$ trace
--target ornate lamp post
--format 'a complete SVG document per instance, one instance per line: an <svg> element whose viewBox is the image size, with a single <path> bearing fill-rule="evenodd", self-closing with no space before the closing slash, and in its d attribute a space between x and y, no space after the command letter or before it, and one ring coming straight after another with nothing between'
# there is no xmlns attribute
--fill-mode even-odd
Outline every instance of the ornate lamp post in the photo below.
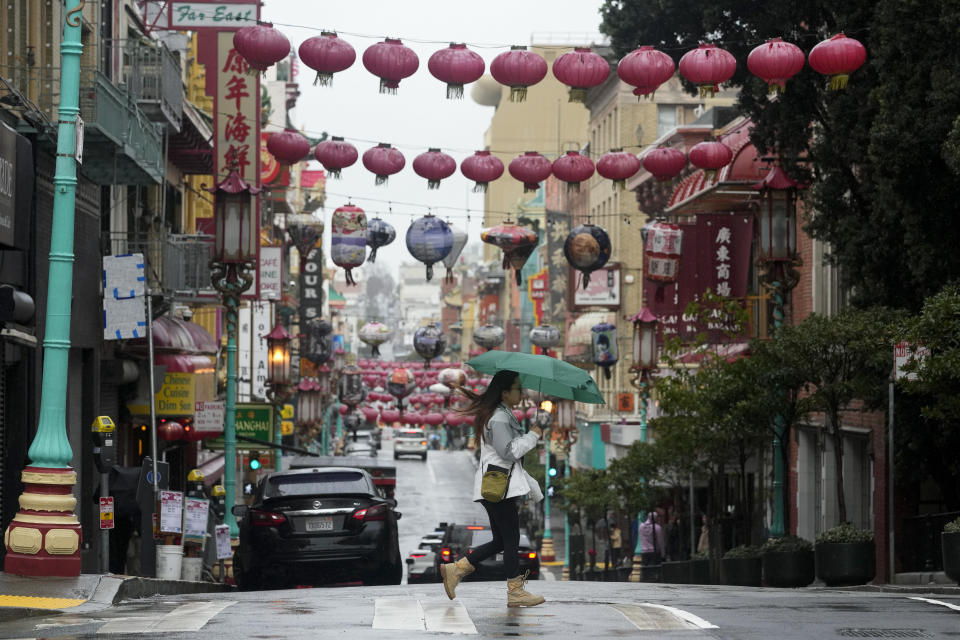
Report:
<svg viewBox="0 0 960 640"><path fill-rule="evenodd" d="M763 180L752 187L760 191L761 199L758 213L760 233L760 262L767 267L763 283L770 293L775 334L783 322L786 297L799 281L799 275L796 270L798 262L796 254L796 199L798 183L788 176L777 161ZM783 441L787 427L781 415L775 418L773 450L773 510L770 529L770 537L781 537L786 534L785 517L785 476L786 462Z"/></svg>
<svg viewBox="0 0 960 640"><path fill-rule="evenodd" d="M25 488L19 499L20 508L4 534L6 551L4 572L25 576L79 576L81 571L80 546L81 527L73 511L77 503L71 489L76 483L76 473L69 465L73 455L67 435L66 408L74 256L73 252L76 181L76 124L78 113L83 0L67 0L64 13L65 22L61 44L61 75L54 199L49 258L50 262L47 298L40 413L36 435L28 451L30 464L24 468L21 477Z"/></svg>
<svg viewBox="0 0 960 640"><path fill-rule="evenodd" d="M267 397L274 409L274 418L275 428L274 441L278 445L275 452L275 471L282 471L282 450L279 445L282 444L282 424L281 414L283 406L293 393L292 376L290 362L290 345L292 337L279 320L270 333L266 335L268 354Z"/></svg>
<svg viewBox="0 0 960 640"><path fill-rule="evenodd" d="M215 197L215 231L214 254L210 264L212 285L221 295L225 309L227 337L227 373L224 426L224 480L226 512L224 522L229 526L232 538L238 536L238 527L231 508L235 505L236 444L236 369L238 313L242 293L252 285L259 238L256 209L252 197L259 193L260 189L245 182L234 168L225 179L209 190Z"/></svg>
<svg viewBox="0 0 960 640"><path fill-rule="evenodd" d="M658 317L646 307L631 318L633 325L633 336L632 347L633 363L630 370L636 373L631 382L637 389L640 395L640 413L641 419L640 442L647 442L647 408L649 400L649 373L657 367L657 331ZM633 557L632 568L629 578L630 582L639 582L641 571L641 550L640 539L638 535ZM638 514L638 534L645 514L642 510Z"/></svg>
<svg viewBox="0 0 960 640"><path fill-rule="evenodd" d="M540 403L540 407L534 418L535 424L543 430L543 436L545 444L545 481L544 512L544 532L540 552L541 560L552 563L555 559L555 552L552 537L552 530L550 516L550 499L549 495L550 481L550 427L553 423L554 417L552 413L554 405L550 400L545 400Z"/></svg>
<svg viewBox="0 0 960 640"><path fill-rule="evenodd" d="M314 429L322 417L322 407L323 399L320 385L315 379L304 377L296 387L297 397L297 408L296 415L297 425L307 432L309 442L313 442L315 438Z"/></svg>

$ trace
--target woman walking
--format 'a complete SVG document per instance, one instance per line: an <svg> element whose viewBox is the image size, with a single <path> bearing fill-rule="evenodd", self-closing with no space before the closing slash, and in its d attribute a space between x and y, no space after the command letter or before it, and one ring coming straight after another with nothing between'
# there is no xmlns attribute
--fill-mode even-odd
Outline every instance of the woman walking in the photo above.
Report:
<svg viewBox="0 0 960 640"><path fill-rule="evenodd" d="M440 570L446 594L452 600L455 596L455 589L461 579L474 571L476 565L498 553L503 553L506 576L516 576L507 580L507 607L535 606L544 602L544 597L526 592L524 586L528 572L519 574L519 530L518 503L523 496L530 495L536 502L544 499L539 484L522 467L522 456L535 448L542 435L542 430L534 425L526 435L511 410L522 398L521 382L517 372L502 370L495 374L483 394L478 395L462 387L456 389L471 401L462 413L474 415L474 438L480 445L480 461L476 472L474 486L474 500L480 503L488 513L492 537L490 541L473 549L469 556L463 556L455 562L442 564ZM481 494L482 477L491 465L510 470L504 499L494 502L484 499Z"/></svg>

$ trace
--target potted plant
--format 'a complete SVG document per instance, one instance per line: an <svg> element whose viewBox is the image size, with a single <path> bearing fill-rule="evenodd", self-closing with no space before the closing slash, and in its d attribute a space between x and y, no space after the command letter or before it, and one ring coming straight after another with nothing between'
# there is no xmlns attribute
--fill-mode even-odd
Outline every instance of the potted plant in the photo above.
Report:
<svg viewBox="0 0 960 640"><path fill-rule="evenodd" d="M762 577L762 563L760 547L751 545L741 545L728 550L723 556L721 562L725 584L744 586L760 586Z"/></svg>
<svg viewBox="0 0 960 640"><path fill-rule="evenodd" d="M796 536L786 536L778 538L770 538L761 548L763 578L766 585L772 587L804 587L812 583L815 577L814 552L812 542Z"/></svg>
<svg viewBox="0 0 960 640"><path fill-rule="evenodd" d="M960 516L958 518L946 524L941 535L943 567L945 574L953 581L960 583Z"/></svg>
<svg viewBox="0 0 960 640"><path fill-rule="evenodd" d="M710 573L710 564L708 554L704 552L695 552L691 557L689 564L689 580L690 584L711 584Z"/></svg>
<svg viewBox="0 0 960 640"><path fill-rule="evenodd" d="M858 529L848 522L844 522L823 532L816 537L815 552L816 576L828 586L847 586L865 584L875 577L875 559L874 534L872 530Z"/></svg>

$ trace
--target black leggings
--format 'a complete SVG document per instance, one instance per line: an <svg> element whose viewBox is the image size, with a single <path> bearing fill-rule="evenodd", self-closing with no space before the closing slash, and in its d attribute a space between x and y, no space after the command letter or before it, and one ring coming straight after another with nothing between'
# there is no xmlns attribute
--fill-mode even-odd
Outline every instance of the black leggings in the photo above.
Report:
<svg viewBox="0 0 960 640"><path fill-rule="evenodd" d="M519 537L518 498L509 498L496 503L492 503L485 500L479 501L488 513L492 535L491 541L474 548L471 554L467 556L471 564L475 566L499 552L503 551L505 575L509 578L516 577L519 573Z"/></svg>

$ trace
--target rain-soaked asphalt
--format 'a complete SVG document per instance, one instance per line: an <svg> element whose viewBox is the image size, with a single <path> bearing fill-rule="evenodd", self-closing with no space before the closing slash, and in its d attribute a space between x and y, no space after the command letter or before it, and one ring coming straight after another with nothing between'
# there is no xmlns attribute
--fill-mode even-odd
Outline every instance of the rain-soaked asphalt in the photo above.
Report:
<svg viewBox="0 0 960 640"><path fill-rule="evenodd" d="M439 584L304 589L280 591L164 596L127 602L82 614L71 613L0 622L0 638L166 638L207 640L252 638L273 639L358 638L399 639L468 635L485 638L623 638L627 637L714 638L745 640L847 638L960 638L960 595L904 594L808 588L799 590L631 583L541 581L527 583L528 590L545 595L547 603L532 609L507 609L503 583L466 583L458 588L456 601L446 599ZM400 522L400 548L405 557L438 522L484 522L484 511L469 500L474 468L467 452L430 452L426 464L415 458L398 460L398 509L404 514ZM385 441L381 457L392 458L391 442Z"/></svg>

